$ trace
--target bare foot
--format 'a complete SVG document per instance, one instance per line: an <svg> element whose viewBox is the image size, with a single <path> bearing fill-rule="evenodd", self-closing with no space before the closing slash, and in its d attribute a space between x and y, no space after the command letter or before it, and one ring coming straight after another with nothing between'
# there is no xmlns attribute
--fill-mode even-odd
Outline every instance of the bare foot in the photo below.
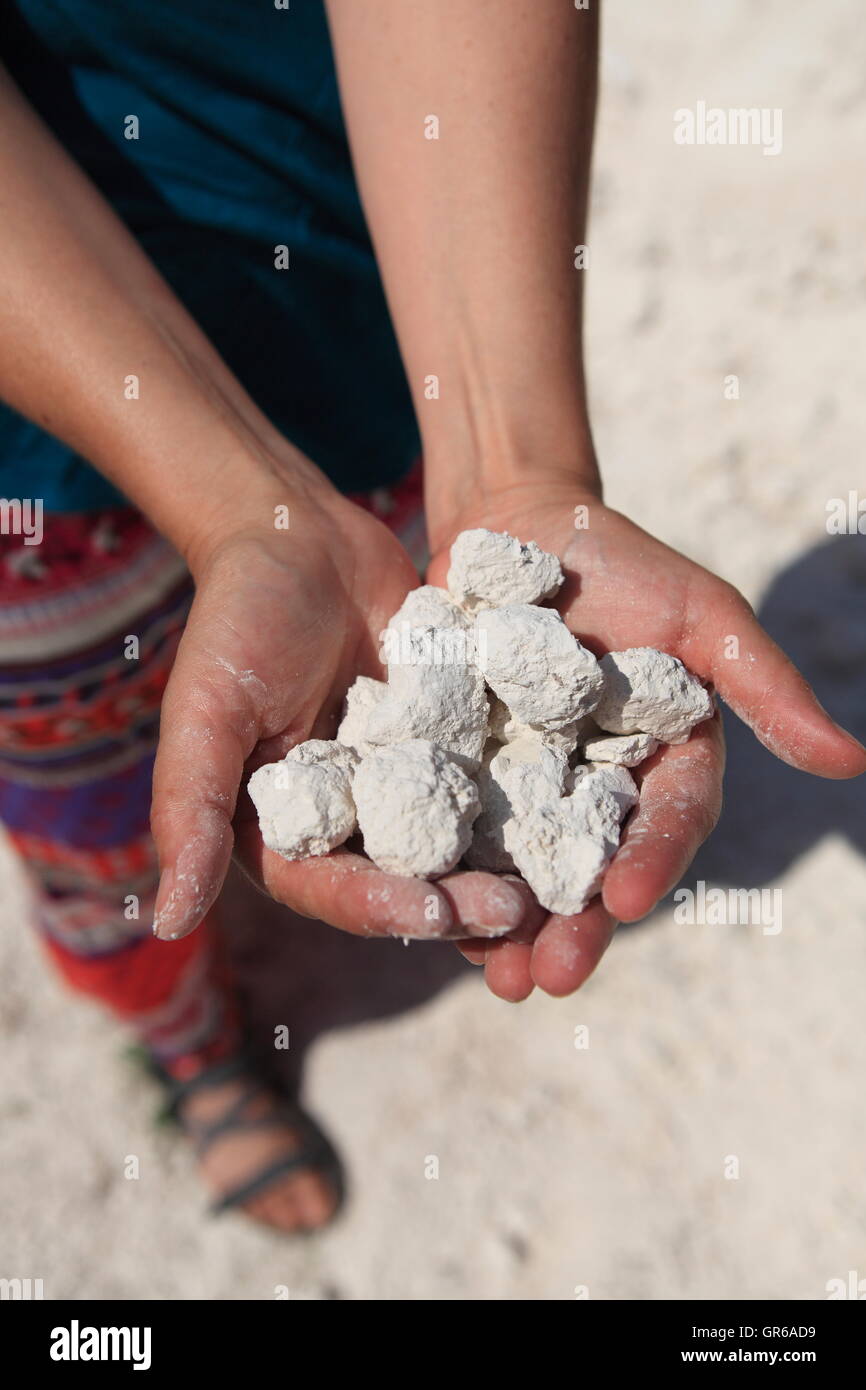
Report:
<svg viewBox="0 0 866 1390"><path fill-rule="evenodd" d="M212 1140L198 1159L203 1179L217 1199L257 1177L281 1159L298 1152L304 1145L305 1134L287 1118L280 1118L280 1096L266 1087L251 1093L250 1078L239 1077L198 1089L181 1102L177 1116L193 1141L223 1119L244 1095L249 1095L236 1128L230 1128ZM311 1167L300 1167L281 1175L237 1207L254 1219L286 1233L313 1230L326 1224L334 1214L339 1200L334 1178ZM245 1122L259 1120L273 1115L272 1124L258 1128L244 1128Z"/></svg>

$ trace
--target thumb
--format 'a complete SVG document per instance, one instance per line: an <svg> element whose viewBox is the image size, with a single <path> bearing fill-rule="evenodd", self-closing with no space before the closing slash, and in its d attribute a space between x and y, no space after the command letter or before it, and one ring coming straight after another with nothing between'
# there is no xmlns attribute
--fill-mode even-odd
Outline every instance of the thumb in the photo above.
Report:
<svg viewBox="0 0 866 1390"><path fill-rule="evenodd" d="M852 778L866 772L866 750L856 738L838 725L823 708L807 681L760 624L745 598L725 585L714 596L715 601L697 626L697 640L700 650L697 668L710 675L720 695L772 753L799 770L832 779Z"/></svg>
<svg viewBox="0 0 866 1390"><path fill-rule="evenodd" d="M175 940L188 934L199 924L218 896L228 869L234 841L232 822L245 759L255 746L264 687L252 671L237 671L224 659L207 655L197 645L194 629L188 626L163 701L159 744L154 771L151 825L161 870L153 923L154 934L162 940Z"/></svg>

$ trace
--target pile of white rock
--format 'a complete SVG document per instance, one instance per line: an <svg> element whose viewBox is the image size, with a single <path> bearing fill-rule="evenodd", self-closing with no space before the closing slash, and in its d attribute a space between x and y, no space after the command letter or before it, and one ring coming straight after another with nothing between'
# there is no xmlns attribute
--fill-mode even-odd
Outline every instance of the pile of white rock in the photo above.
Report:
<svg viewBox="0 0 866 1390"><path fill-rule="evenodd" d="M309 740L253 773L248 784L266 846L291 860L327 854L359 831L368 857L387 873L433 879L464 863L469 868L522 875L543 907L556 913L579 913L599 890L606 865L618 847L621 823L639 798L630 770L655 753L660 743L684 744L696 724L714 713L710 694L676 657L646 646L611 653L598 660L572 635L555 608L540 606L556 595L564 580L558 558L506 534L477 529L460 533L452 548L447 591L427 584L411 592L382 635L387 682L360 676L350 689L335 741Z"/></svg>

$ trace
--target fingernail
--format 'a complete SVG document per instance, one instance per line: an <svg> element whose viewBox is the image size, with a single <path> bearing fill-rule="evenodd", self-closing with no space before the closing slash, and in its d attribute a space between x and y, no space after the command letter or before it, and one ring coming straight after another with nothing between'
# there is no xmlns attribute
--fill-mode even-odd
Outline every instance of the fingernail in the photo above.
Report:
<svg viewBox="0 0 866 1390"><path fill-rule="evenodd" d="M175 885L175 868L170 866L161 876L154 908L153 934L157 939L165 941L177 941L190 933L191 927L185 924L183 918L178 918L176 910Z"/></svg>
<svg viewBox="0 0 866 1390"><path fill-rule="evenodd" d="M442 893L429 887L416 902L408 905L405 899L393 901L383 900L379 891L375 905L375 915L382 927L389 935L407 940L436 940L446 938L454 932L454 918L450 906Z"/></svg>
<svg viewBox="0 0 866 1390"><path fill-rule="evenodd" d="M153 931L154 936L160 937L160 929L166 906L171 894L174 882L174 871L173 867L163 871L160 876L157 893L154 906Z"/></svg>
<svg viewBox="0 0 866 1390"><path fill-rule="evenodd" d="M847 741L851 743L858 752L866 754L866 746L854 735L834 720L833 723L836 729Z"/></svg>
<svg viewBox="0 0 866 1390"><path fill-rule="evenodd" d="M388 935L396 939L401 939L407 944L411 941L430 941L448 939L449 932L438 929L430 930L408 928L404 925L388 925L386 929Z"/></svg>
<svg viewBox="0 0 866 1390"><path fill-rule="evenodd" d="M834 728L837 733L843 737L855 747L860 753L866 753L866 747L855 735L838 723L818 698L813 689L811 693L820 711Z"/></svg>
<svg viewBox="0 0 866 1390"><path fill-rule="evenodd" d="M469 920L462 923L460 929L460 936L470 936L474 938L493 939L500 938L516 931L516 927L509 924L492 924L481 922L476 922Z"/></svg>
<svg viewBox="0 0 866 1390"><path fill-rule="evenodd" d="M503 879L485 891L479 911L475 914L475 920L463 924L471 928L471 934L491 938L499 937L514 931L521 926L527 911L527 904L522 892Z"/></svg>

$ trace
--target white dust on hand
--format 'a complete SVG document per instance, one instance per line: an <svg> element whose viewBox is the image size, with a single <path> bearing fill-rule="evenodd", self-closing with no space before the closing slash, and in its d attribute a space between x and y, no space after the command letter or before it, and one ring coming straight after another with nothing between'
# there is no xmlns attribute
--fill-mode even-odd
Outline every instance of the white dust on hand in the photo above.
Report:
<svg viewBox="0 0 866 1390"><path fill-rule="evenodd" d="M622 822L638 801L638 788L629 770L653 755L660 743L684 743L694 726L714 713L711 696L676 657L647 647L611 653L599 661L571 633L555 609L536 606L555 595L564 580L558 558L508 535L478 529L461 533L452 548L447 592L427 584L410 593L382 635L387 682L360 676L349 690L336 741L310 740L252 774L249 785L266 846L290 860L325 855L359 831L369 860L390 875L435 879L459 866L524 877L543 908L567 915L579 913L599 890L606 867L618 847Z"/></svg>

